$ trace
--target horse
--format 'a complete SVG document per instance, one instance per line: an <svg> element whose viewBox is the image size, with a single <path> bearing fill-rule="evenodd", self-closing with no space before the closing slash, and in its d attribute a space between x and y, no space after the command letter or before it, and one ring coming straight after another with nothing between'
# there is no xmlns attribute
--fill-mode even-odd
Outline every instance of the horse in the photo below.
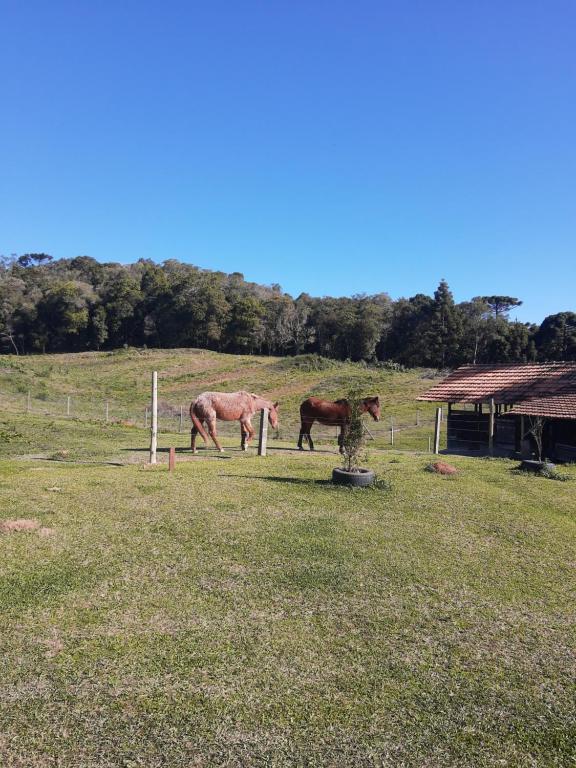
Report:
<svg viewBox="0 0 576 768"><path fill-rule="evenodd" d="M343 453L343 439L346 427L350 420L351 410L348 402L345 398L334 401L323 400L317 397L310 397L300 405L301 427L298 442L298 449L303 451L302 441L305 436L312 452L315 449L311 436L311 428L315 420L326 426L341 426L338 442L340 448L340 453ZM380 405L379 396L364 398L360 404L360 413L368 412L376 422L380 420Z"/></svg>
<svg viewBox="0 0 576 768"><path fill-rule="evenodd" d="M196 454L196 437L199 432L207 444L209 439L203 425L206 424L210 436L220 452L224 450L218 441L216 427L216 420L231 421L236 420L240 421L241 429L241 448L245 451L254 435L255 431L251 423L252 416L261 409L268 409L268 419L270 424L275 430L278 426L278 402L273 403L255 394L242 391L233 393L213 392L203 392L190 404L190 415L192 423L191 436L191 450Z"/></svg>

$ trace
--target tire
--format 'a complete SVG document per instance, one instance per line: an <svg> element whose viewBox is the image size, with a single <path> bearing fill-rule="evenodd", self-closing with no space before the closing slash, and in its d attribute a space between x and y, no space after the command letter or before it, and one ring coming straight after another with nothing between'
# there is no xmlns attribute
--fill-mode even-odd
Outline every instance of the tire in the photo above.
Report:
<svg viewBox="0 0 576 768"><path fill-rule="evenodd" d="M547 461L527 460L522 460L519 469L523 471L538 473L544 471L552 471L555 469L555 465L552 463Z"/></svg>
<svg viewBox="0 0 576 768"><path fill-rule="evenodd" d="M350 472L336 467L332 472L332 482L336 484L345 485L352 487L366 487L372 485L375 479L375 474L372 470L364 469L360 469L355 472Z"/></svg>

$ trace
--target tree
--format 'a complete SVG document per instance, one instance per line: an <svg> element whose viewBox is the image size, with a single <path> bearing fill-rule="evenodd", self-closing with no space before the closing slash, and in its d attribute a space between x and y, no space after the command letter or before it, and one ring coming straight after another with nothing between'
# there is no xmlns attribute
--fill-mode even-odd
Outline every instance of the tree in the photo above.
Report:
<svg viewBox="0 0 576 768"><path fill-rule="evenodd" d="M262 319L265 313L263 303L250 295L237 300L232 306L227 332L230 347L235 350L252 353L262 345L263 327Z"/></svg>
<svg viewBox="0 0 576 768"><path fill-rule="evenodd" d="M51 261L53 257L47 254L43 253L30 253L28 254L24 254L17 258L17 262L20 266L26 268L32 266L39 266L47 262Z"/></svg>
<svg viewBox="0 0 576 768"><path fill-rule="evenodd" d="M89 306L95 297L90 285L76 281L66 281L54 284L39 301L37 307L37 345L42 351L51 350L63 350L73 347L81 346L78 342L78 338L87 327L89 320Z"/></svg>
<svg viewBox="0 0 576 768"><path fill-rule="evenodd" d="M522 305L522 301L514 297L499 295L494 295L490 296L484 296L476 297L473 301L478 300L488 305L495 318L502 317L506 317L511 309Z"/></svg>
<svg viewBox="0 0 576 768"><path fill-rule="evenodd" d="M571 361L576 360L576 312L562 312L546 317L535 334L534 339L538 352L539 359L547 360Z"/></svg>
<svg viewBox="0 0 576 768"><path fill-rule="evenodd" d="M464 323L461 310L455 305L453 297L446 281L442 279L434 295L434 302L431 309L431 315L426 334L429 364L442 368L459 363L461 359L460 344L461 346Z"/></svg>

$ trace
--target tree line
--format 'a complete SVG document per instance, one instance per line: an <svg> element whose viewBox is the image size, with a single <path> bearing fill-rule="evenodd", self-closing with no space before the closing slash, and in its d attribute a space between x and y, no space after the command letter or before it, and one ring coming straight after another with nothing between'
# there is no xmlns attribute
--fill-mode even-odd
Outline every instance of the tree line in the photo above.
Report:
<svg viewBox="0 0 576 768"><path fill-rule="evenodd" d="M576 360L576 312L561 312L549 316L539 325L509 320L509 312L522 303L518 298L498 295L473 297L470 301L456 303L445 279L431 296L423 294L392 300L387 293L340 298L287 295L277 284L266 286L246 281L241 273L222 274L170 259L160 264L142 259L133 264L101 263L88 256L56 260L44 253L0 257L0 344L2 352L17 354L112 349L128 346L204 348L223 352L284 355L312 353L335 359L442 368L468 363L517 362L540 360Z"/></svg>

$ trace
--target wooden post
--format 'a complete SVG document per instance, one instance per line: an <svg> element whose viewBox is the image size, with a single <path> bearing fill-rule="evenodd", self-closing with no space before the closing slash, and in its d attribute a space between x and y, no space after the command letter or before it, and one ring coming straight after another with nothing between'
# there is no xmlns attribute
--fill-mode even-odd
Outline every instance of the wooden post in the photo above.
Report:
<svg viewBox="0 0 576 768"><path fill-rule="evenodd" d="M494 447L494 437L495 415L495 409L494 398L490 398L489 405L490 409L489 416L489 455L492 456Z"/></svg>
<svg viewBox="0 0 576 768"><path fill-rule="evenodd" d="M438 407L436 411L435 425L434 436L434 453L437 454L439 453L440 439L440 433L442 418L442 407Z"/></svg>
<svg viewBox="0 0 576 768"><path fill-rule="evenodd" d="M363 426L365 433L367 433L371 440L375 440L374 436L365 424L363 424Z"/></svg>
<svg viewBox="0 0 576 768"><path fill-rule="evenodd" d="M109 420L109 401L106 401L105 406L105 421L108 422Z"/></svg>
<svg viewBox="0 0 576 768"><path fill-rule="evenodd" d="M169 472L173 472L175 468L176 458L176 454L175 449L174 447L170 447L169 452Z"/></svg>
<svg viewBox="0 0 576 768"><path fill-rule="evenodd" d="M258 456L266 456L267 441L268 423L268 409L265 408L261 410L261 415L259 429L259 437Z"/></svg>
<svg viewBox="0 0 576 768"><path fill-rule="evenodd" d="M157 450L157 373L155 370L152 374L152 388L151 419L151 433L150 456L150 464L157 464L157 458L156 454Z"/></svg>
<svg viewBox="0 0 576 768"><path fill-rule="evenodd" d="M67 408L66 415L69 416L70 416L71 406L71 397L69 396L67 396Z"/></svg>

